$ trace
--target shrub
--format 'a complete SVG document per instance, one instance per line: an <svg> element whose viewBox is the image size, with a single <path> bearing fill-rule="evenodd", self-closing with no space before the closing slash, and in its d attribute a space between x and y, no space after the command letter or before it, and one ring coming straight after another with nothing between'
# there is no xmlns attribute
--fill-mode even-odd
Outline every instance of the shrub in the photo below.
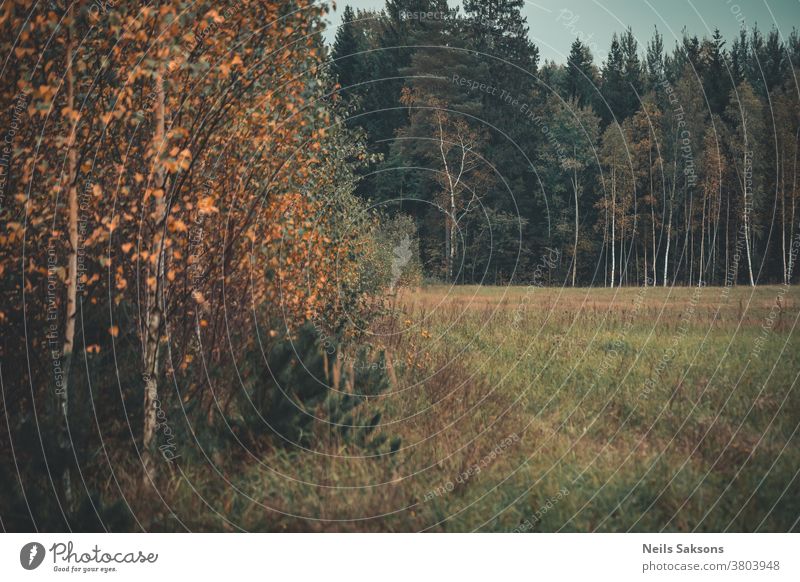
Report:
<svg viewBox="0 0 800 582"><path fill-rule="evenodd" d="M242 395L239 405L247 432L254 441L261 435L264 427L268 428L269 440L275 446L295 445L312 446L320 438L336 438L347 444L375 451L384 450L389 438L377 431L383 412L370 402L386 390L388 385L382 353L377 354L377 362L370 362L366 348L358 349L353 357L346 357L337 340L322 336L320 330L312 324L306 324L295 333L286 336L272 346L266 354L251 354L250 358L260 359L263 373ZM389 450L396 450L400 442L396 440L389 444Z"/></svg>

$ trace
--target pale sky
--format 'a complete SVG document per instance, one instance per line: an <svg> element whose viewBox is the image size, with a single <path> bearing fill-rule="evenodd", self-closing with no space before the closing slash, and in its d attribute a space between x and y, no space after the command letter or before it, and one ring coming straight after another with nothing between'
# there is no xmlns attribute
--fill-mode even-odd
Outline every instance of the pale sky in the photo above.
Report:
<svg viewBox="0 0 800 582"><path fill-rule="evenodd" d="M613 32L619 32L630 25L642 48L650 38L655 24L664 37L665 48L671 50L676 40L681 38L684 26L690 34L710 36L716 26L720 29L729 47L743 22L749 27L755 22L764 33L774 26L786 37L791 33L793 26L800 26L800 0L543 0L527 1L523 13L527 18L531 39L539 48L542 62L547 59L565 63L572 41L579 36L591 49L598 64L605 58ZM379 9L384 6L384 0L337 0L337 10L330 14L331 25L326 34L328 41L332 41L344 7ZM451 9L462 2L450 0Z"/></svg>

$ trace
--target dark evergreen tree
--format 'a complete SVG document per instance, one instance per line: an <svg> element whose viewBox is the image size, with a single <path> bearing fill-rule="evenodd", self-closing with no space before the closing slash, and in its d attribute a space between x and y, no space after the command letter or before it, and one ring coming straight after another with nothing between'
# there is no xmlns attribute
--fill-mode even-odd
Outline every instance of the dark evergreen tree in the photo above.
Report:
<svg viewBox="0 0 800 582"><path fill-rule="evenodd" d="M766 50L764 38L756 25L753 26L749 41L749 50L747 54L746 65L746 77L749 83L760 96L766 96L766 84L762 69L762 65L766 58Z"/></svg>
<svg viewBox="0 0 800 582"><path fill-rule="evenodd" d="M617 34L613 33L609 54L602 68L602 95L603 103L600 113L601 118L606 126L616 117L620 117L624 108L626 90L623 77L624 62L623 55Z"/></svg>
<svg viewBox="0 0 800 582"><path fill-rule="evenodd" d="M524 0L465 0L464 7L475 42L475 49L495 55L535 74L538 63L538 50L529 39L526 19L521 13L521 9L524 5Z"/></svg>
<svg viewBox="0 0 800 582"><path fill-rule="evenodd" d="M704 39L701 50L701 59L703 63L703 87L711 114L721 115L727 106L731 86L729 76L726 69L726 57L724 49L724 43L720 31L716 29L711 39Z"/></svg>
<svg viewBox="0 0 800 582"><path fill-rule="evenodd" d="M336 75L340 84L345 90L345 94L349 88L364 80L368 67L365 61L365 56L360 53L367 48L361 26L356 23L356 16L351 6L346 6L343 12L342 21L337 31L332 50L332 68Z"/></svg>
<svg viewBox="0 0 800 582"><path fill-rule="evenodd" d="M730 73L732 85L737 86L747 77L748 71L748 60L749 44L747 38L747 33L745 29L741 29L738 37L733 41L730 58Z"/></svg>
<svg viewBox="0 0 800 582"><path fill-rule="evenodd" d="M593 104L598 93L596 70L593 63L593 58L588 46L584 45L578 37L572 44L568 59L564 81L564 96L575 100L582 106Z"/></svg>
<svg viewBox="0 0 800 582"><path fill-rule="evenodd" d="M482 118L490 129L486 154L495 166L496 173L504 179L496 187L494 207L500 211L531 220L527 223L531 231L525 235L533 238L533 231L540 227L546 218L532 160L543 137L541 128L530 122L531 115L538 110L544 95L558 88L538 75L539 59L538 49L529 39L526 19L521 12L523 0L467 0L464 4L467 29L469 33L470 47L480 55L488 70L487 76L481 79L493 88L493 95L487 92L482 95Z"/></svg>
<svg viewBox="0 0 800 582"><path fill-rule="evenodd" d="M785 76L787 61L787 51L780 39L779 33L777 29L773 28L768 35L760 64L760 69L762 73L767 92L771 92L781 85Z"/></svg>
<svg viewBox="0 0 800 582"><path fill-rule="evenodd" d="M653 38L648 42L646 52L646 65L644 85L646 91L651 92L660 91L665 77L664 48L662 35L655 28Z"/></svg>
<svg viewBox="0 0 800 582"><path fill-rule="evenodd" d="M623 65L622 76L625 89L623 93L624 98L622 102L621 118L625 119L631 116L639 109L640 103L640 98L643 92L643 73L638 51L638 44L630 27L621 36L620 43L623 59Z"/></svg>
<svg viewBox="0 0 800 582"><path fill-rule="evenodd" d="M787 51L789 60L788 67L793 67L797 68L800 67L800 36L796 28L794 28L788 38L786 50Z"/></svg>
<svg viewBox="0 0 800 582"><path fill-rule="evenodd" d="M683 32L682 44L685 57L689 64L697 71L703 65L700 59L701 51L701 43L697 36L689 36L685 28Z"/></svg>

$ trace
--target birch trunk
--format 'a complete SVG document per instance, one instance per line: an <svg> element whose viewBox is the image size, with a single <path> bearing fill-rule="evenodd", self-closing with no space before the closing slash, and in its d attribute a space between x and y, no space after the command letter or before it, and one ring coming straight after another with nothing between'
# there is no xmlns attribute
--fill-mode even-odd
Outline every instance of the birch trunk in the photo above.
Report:
<svg viewBox="0 0 800 582"><path fill-rule="evenodd" d="M78 203L76 179L77 173L77 160L76 137L78 121L75 110L75 82L73 66L73 43L74 31L72 6L68 14L69 21L66 54L67 72L66 76L67 92L67 107L71 119L67 158L67 168L65 183L68 199L68 226L69 250L67 276L67 296L65 334L62 351L63 369L62 386L56 390L62 424L60 430L61 447L65 450L69 448L69 380L74 351L74 339L77 308L78 266ZM72 503L72 489L69 469L65 468L62 478L65 496L68 505Z"/></svg>
<svg viewBox="0 0 800 582"><path fill-rule="evenodd" d="M699 258L698 275L698 285L702 286L703 282L704 266L705 239L706 221L706 198L704 195L703 202L701 224L701 234Z"/></svg>
<svg viewBox="0 0 800 582"><path fill-rule="evenodd" d="M792 209L791 210L790 233L790 237L789 237L793 244L795 240L794 228L795 226L796 190L793 189L791 204ZM790 248L790 252L788 269L789 273L789 283L791 283L791 276L793 272L795 256L791 254L791 246Z"/></svg>
<svg viewBox="0 0 800 582"><path fill-rule="evenodd" d="M577 249L579 237L579 219L578 196L578 188L577 167L574 168L573 185L575 209L575 230L573 254L572 285L572 288L576 286L577 256Z"/></svg>
<svg viewBox="0 0 800 582"><path fill-rule="evenodd" d="M747 190L748 190L747 183L747 149L745 146L744 162L743 191L744 213L744 231L746 252L748 271L749 280L751 287L754 287L754 280L752 268L752 264L750 242L750 222L749 217L750 211L747 203L748 199ZM752 167L750 170L752 176Z"/></svg>
<svg viewBox="0 0 800 582"><path fill-rule="evenodd" d="M611 221L611 288L614 288L615 284L615 270L616 262L615 253L616 245L615 247L616 233L616 191L615 170L615 166L612 169L612 198Z"/></svg>
<svg viewBox="0 0 800 582"><path fill-rule="evenodd" d="M155 75L155 126L153 136L154 162L153 177L154 190L161 190L160 195L155 195L155 214L156 218L151 239L151 249L155 263L152 267L153 277L147 281L144 358L144 401L143 460L145 481L154 477L154 449L157 420L159 360L159 348L163 314L162 310L164 271L164 229L167 211L165 169L160 159L165 137L165 93L163 72L160 68Z"/></svg>
<svg viewBox="0 0 800 582"><path fill-rule="evenodd" d="M725 233L725 275L724 282L726 286L730 267L729 247L730 241L730 200L729 196L726 196L726 210Z"/></svg>
<svg viewBox="0 0 800 582"><path fill-rule="evenodd" d="M448 282L453 284L454 269L454 265L456 254L457 239L456 236L456 206L455 193L451 188L450 197L450 233L448 265Z"/></svg>
<svg viewBox="0 0 800 582"><path fill-rule="evenodd" d="M782 254L782 263L784 284L788 284L788 278L786 246L786 225L785 216L786 212L785 203L785 151L782 155L781 172L781 232Z"/></svg>
<svg viewBox="0 0 800 582"><path fill-rule="evenodd" d="M650 158L649 173L650 183L651 215L651 231L652 253L652 265L653 279L652 283L654 287L657 286L657 252L656 241L655 218L653 188L652 163L652 150L650 150Z"/></svg>
<svg viewBox="0 0 800 582"><path fill-rule="evenodd" d="M673 192L670 194L666 241L665 258L663 272L663 287L667 287L668 275L669 255L672 231L673 210L674 192L674 184L673 186Z"/></svg>

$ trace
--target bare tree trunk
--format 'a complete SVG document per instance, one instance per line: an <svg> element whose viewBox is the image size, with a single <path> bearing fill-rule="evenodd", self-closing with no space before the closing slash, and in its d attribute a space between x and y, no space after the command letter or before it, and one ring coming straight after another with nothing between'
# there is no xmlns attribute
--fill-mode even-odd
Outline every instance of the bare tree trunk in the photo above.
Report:
<svg viewBox="0 0 800 582"><path fill-rule="evenodd" d="M673 162L673 179L669 199L669 209L667 229L667 233L663 277L663 286L667 287L668 274L669 254L671 238L673 214L674 198L676 184L675 179L675 174L676 162Z"/></svg>
<svg viewBox="0 0 800 582"><path fill-rule="evenodd" d="M648 285L649 272L648 261L648 250L646 242L646 238L642 242L644 262L644 286L647 287ZM638 265L637 267L637 278L638 276Z"/></svg>
<svg viewBox="0 0 800 582"><path fill-rule="evenodd" d="M743 191L744 213L744 230L746 253L748 269L749 281L752 288L754 285L754 280L752 268L752 264L750 244L750 221L749 217L750 211L747 202L748 198L747 193L747 149L745 145L744 162ZM750 171L752 175L752 167Z"/></svg>
<svg viewBox="0 0 800 582"><path fill-rule="evenodd" d="M665 257L663 271L663 286L666 287L668 279L668 273L669 255L672 232L672 226L673 210L672 197L670 197L670 206L668 215Z"/></svg>
<svg viewBox="0 0 800 582"><path fill-rule="evenodd" d="M450 235L448 266L448 282L453 283L454 267L456 252L457 241L456 234L457 227L456 220L456 211L455 192L451 189L450 196Z"/></svg>
<svg viewBox="0 0 800 582"><path fill-rule="evenodd" d="M68 38L66 47L67 85L67 109L71 118L71 134L68 141L67 168L65 183L68 199L68 224L69 250L67 276L67 302L64 344L62 349L63 369L62 387L56 391L63 424L60 431L62 440L61 447L69 448L68 430L69 408L69 380L74 351L74 340L77 310L78 266L78 202L76 181L78 152L76 148L77 132L77 113L75 109L75 82L73 64L73 39L74 35L73 10L70 5L68 16ZM69 468L65 468L62 478L67 505L72 504L72 488Z"/></svg>
<svg viewBox="0 0 800 582"><path fill-rule="evenodd" d="M625 259L625 203L624 198L621 202L620 221L620 247L619 252L618 283L619 288L623 286L623 279L627 266Z"/></svg>
<svg viewBox="0 0 800 582"><path fill-rule="evenodd" d="M721 220L721 212L722 204L721 191L722 179L720 170L719 184L716 193L716 202L713 215L710 220L713 224L713 238L709 231L709 245L711 256L711 274L709 278L710 284L715 284L717 269L717 265L719 258L719 246L720 242L719 231Z"/></svg>
<svg viewBox="0 0 800 582"><path fill-rule="evenodd" d="M573 185L575 209L575 230L573 254L572 285L572 287L576 287L577 256L577 250L579 238L579 218L578 195L578 186L577 167L574 168Z"/></svg>
<svg viewBox="0 0 800 582"><path fill-rule="evenodd" d="M608 225L608 205L606 200L604 207L605 216L604 217L604 234L603 238L604 248L603 256L604 262L604 287L608 287L608 234L609 230ZM606 197L605 191L603 196Z"/></svg>
<svg viewBox="0 0 800 582"><path fill-rule="evenodd" d="M726 211L725 234L725 283L727 286L727 280L730 267L729 247L730 241L730 200L729 196L726 196Z"/></svg>
<svg viewBox="0 0 800 582"><path fill-rule="evenodd" d="M689 210L687 218L686 233L687 239L689 246L688 275L689 277L688 282L689 286L693 286L694 276L694 244L693 221L693 195L690 194L689 199Z"/></svg>
<svg viewBox="0 0 800 582"><path fill-rule="evenodd" d="M445 277L448 282L450 278L451 269L450 262L451 253L450 251L451 239L452 222L449 216L445 216Z"/></svg>
<svg viewBox="0 0 800 582"><path fill-rule="evenodd" d="M448 275L448 282L452 283L455 270L454 266L456 261L456 246L457 242L456 233L456 222L455 218L456 214L456 208L455 199L451 194L450 202L450 260L447 262L451 271Z"/></svg>
<svg viewBox="0 0 800 582"><path fill-rule="evenodd" d="M157 422L159 359L160 336L162 327L163 287L165 265L164 242L167 207L167 186L165 178L165 169L160 160L160 154L165 145L165 94L163 70L159 69L155 76L155 128L153 136L154 161L153 178L154 190L161 189L161 194L155 197L155 214L156 218L151 241L151 251L156 260L153 269L153 276L147 283L144 357L144 415L143 448L144 482L154 477L154 445Z"/></svg>
<svg viewBox="0 0 800 582"><path fill-rule="evenodd" d="M611 221L611 288L614 288L615 284L615 268L616 264L615 251L616 247L615 243L616 239L616 185L615 174L616 169L615 165L612 169L612 198Z"/></svg>
<svg viewBox="0 0 800 582"><path fill-rule="evenodd" d="M798 145L800 145L800 127L798 129L794 146L793 182L791 194L791 214L789 239L794 244L795 236L794 232L795 226L797 187L797 175ZM789 276L789 283L791 283L791 274L793 273L794 261L793 255L791 255L791 244L788 268Z"/></svg>
<svg viewBox="0 0 800 582"><path fill-rule="evenodd" d="M655 199L653 192L652 154L652 148L649 153L650 159L649 169L651 210L651 231L652 253L652 264L653 280L652 282L653 286L657 286L657 251L656 240L655 217L654 205L653 202Z"/></svg>
<svg viewBox="0 0 800 582"><path fill-rule="evenodd" d="M445 149L445 140L444 129L441 114L437 112L436 117L439 134L439 148L445 174L447 178L447 187L449 199L449 216L444 220L449 221L449 230L446 224L446 270L448 282L452 282L457 240L456 235L457 222L456 215L456 193L465 170L468 149L463 135L459 135L461 152L460 166L458 175L454 177L449 166Z"/></svg>
<svg viewBox="0 0 800 582"><path fill-rule="evenodd" d="M703 202L701 224L701 233L699 257L698 276L698 285L702 286L703 282L704 268L705 236L706 218L706 196L703 196Z"/></svg>
<svg viewBox="0 0 800 582"><path fill-rule="evenodd" d="M620 238L619 267L618 271L619 273L618 286L622 287L627 278L627 264L625 254L626 250L625 243L625 209L624 200L623 200L620 219Z"/></svg>
<svg viewBox="0 0 800 582"><path fill-rule="evenodd" d="M786 256L786 228L785 215L786 211L785 204L785 150L782 154L781 173L781 228L782 258L783 278L784 284L788 284L788 274Z"/></svg>

